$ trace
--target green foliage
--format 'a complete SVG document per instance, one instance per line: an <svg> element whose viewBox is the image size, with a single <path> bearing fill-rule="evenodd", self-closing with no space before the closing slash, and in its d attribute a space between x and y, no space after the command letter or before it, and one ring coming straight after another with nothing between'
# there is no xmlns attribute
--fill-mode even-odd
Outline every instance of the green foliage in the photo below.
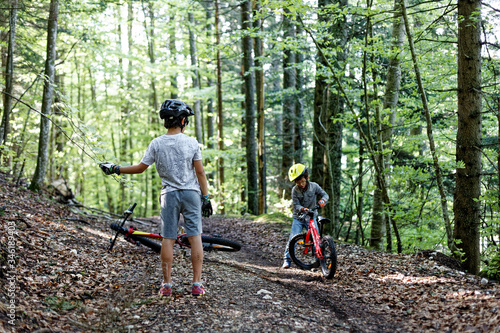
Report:
<svg viewBox="0 0 500 333"><path fill-rule="evenodd" d="M288 216L282 213L277 212L266 214L265 214L254 217L254 221L258 222L269 223L291 224L291 218Z"/></svg>
<svg viewBox="0 0 500 333"><path fill-rule="evenodd" d="M291 216L290 201L283 199L279 184L282 156L282 101L291 96L300 97L304 114L304 163L311 161L314 136L319 129L313 128L315 81L320 75L330 83L329 92L340 93L333 75L341 79L343 89L354 111L338 114L333 121L343 125L343 157L340 204L342 227L338 237L353 240L356 234L356 199L363 198L361 225L365 240L369 238L375 177L372 159L366 149L360 154L360 135L354 121L357 116L364 131L377 147L376 110L380 111L382 125L392 126L392 148L382 148L382 153L391 156L384 171L403 243L407 252L414 248L445 248L446 241L440 203L418 90L407 44L400 50L390 49L393 11L393 1L377 1L369 7L364 3L350 2L343 8L336 1L323 8L304 2L265 0L258 16L265 24L262 30L241 31L239 4L235 2L220 3L221 44L216 48L213 9L200 2L176 2L161 0L152 2L132 2L132 18L128 18L128 2L110 1L79 2L69 1L61 3L59 23L56 99L52 116L51 161L46 180L65 178L82 204L121 213L132 201L137 201L144 215L154 215L155 189L162 188L153 165L142 175L106 177L96 165L106 160L124 166L138 163L151 140L165 132L158 119L156 105L174 94L192 105L197 98L202 101L203 130L202 153L215 211L224 207L226 214L246 214L245 191L246 183L242 81L241 70L241 37L245 34L261 37L265 53L259 60L264 64L268 214L257 218L266 222L281 221L288 223ZM459 19L455 11L443 12L439 2L412 2L409 11L418 59L431 112L433 130L450 213L453 198L455 169L464 167L463 161L455 161L457 118L456 24ZM31 107L40 110L44 82L43 71L46 48L47 3L37 1L19 11L16 45L16 94L25 104L17 102L12 111L12 129L7 144L2 147L3 169L18 175L24 162L23 176L30 178L36 166L40 117ZM481 204L484 209L481 234L484 240L483 258L494 263L499 226L497 158L498 150L498 82L500 61L485 55L483 62L483 186ZM212 120L223 125L223 151L217 148L217 128L212 138L208 138L207 107L210 101L216 113L215 64L217 50L221 52L222 66L223 120L212 114ZM391 111L383 108L389 60L395 53L401 58L401 85L394 127L391 124ZM292 50L304 55L304 62L295 66L305 78L302 89L281 89L283 50ZM334 69L334 73L318 62L317 49L309 35L302 33L291 39L284 39L281 20L285 12L298 27L303 26L311 32ZM485 39L492 44L498 43L495 31L498 13L486 7L483 22ZM195 32L198 64L191 64L189 53L188 28ZM345 45L339 45L338 26L344 19L348 22L348 37ZM199 71L201 89L192 87L194 67ZM218 185L221 158L224 162L224 184ZM187 20L187 12L193 13L196 22L192 27ZM195 136L193 120L185 133ZM153 21L145 12L150 4L153 10ZM131 45L127 36L129 25L132 30ZM149 53L150 43L154 44L154 58ZM372 32L367 34L368 18L372 24ZM171 48L169 42L175 38L175 47ZM328 20L317 20L321 14ZM359 179L359 166L364 170ZM216 148L208 149L210 141Z"/></svg>
<svg viewBox="0 0 500 333"><path fill-rule="evenodd" d="M495 247L491 247L486 255L486 257L490 257L490 260L488 260L486 265L485 268L481 271L480 275L492 280L500 281L500 249L499 247L493 248Z"/></svg>
<svg viewBox="0 0 500 333"><path fill-rule="evenodd" d="M72 310L72 309L81 307L81 305L79 302L67 300L62 297L48 296L44 298L44 303L51 309L57 311L67 311Z"/></svg>

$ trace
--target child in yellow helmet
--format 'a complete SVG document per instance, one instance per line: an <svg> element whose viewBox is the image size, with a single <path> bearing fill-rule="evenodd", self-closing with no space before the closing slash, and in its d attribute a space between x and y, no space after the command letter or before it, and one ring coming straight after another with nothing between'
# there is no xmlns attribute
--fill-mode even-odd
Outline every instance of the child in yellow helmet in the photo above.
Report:
<svg viewBox="0 0 500 333"><path fill-rule="evenodd" d="M329 198L328 194L315 182L310 182L307 168L302 164L294 164L289 170L289 179L297 184L292 188L293 220L289 240L295 235L299 233L304 229L308 230L308 221L302 221L298 219L299 214L313 208L317 205L324 207ZM291 259L289 255L288 247L286 247L284 254L284 262L282 268L287 269L291 267ZM321 198L317 201L319 196Z"/></svg>

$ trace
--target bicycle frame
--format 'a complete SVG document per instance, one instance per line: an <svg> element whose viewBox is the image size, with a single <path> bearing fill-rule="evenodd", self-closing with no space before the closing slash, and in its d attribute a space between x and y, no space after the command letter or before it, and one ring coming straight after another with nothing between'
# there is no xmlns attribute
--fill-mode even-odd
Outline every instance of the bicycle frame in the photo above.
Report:
<svg viewBox="0 0 500 333"><path fill-rule="evenodd" d="M306 235L306 240L305 238L306 243L310 241L311 234L312 236L315 252L317 258L322 259L323 255L320 246L320 236L317 228L315 223L314 222L314 216L316 215L316 211L319 207L320 206L316 206L316 207L311 210L310 210L305 213L309 218L309 228ZM309 248L307 248L303 251L306 255L309 249Z"/></svg>
<svg viewBox="0 0 500 333"><path fill-rule="evenodd" d="M129 237L132 236L138 236L161 240L164 238L159 234L150 233L144 232L137 230L134 226L130 226L128 229L128 234L124 235L125 239L128 241L134 241ZM182 247L186 247L190 248L191 246L188 244L181 242L181 239L186 235L185 233L177 236L175 243Z"/></svg>

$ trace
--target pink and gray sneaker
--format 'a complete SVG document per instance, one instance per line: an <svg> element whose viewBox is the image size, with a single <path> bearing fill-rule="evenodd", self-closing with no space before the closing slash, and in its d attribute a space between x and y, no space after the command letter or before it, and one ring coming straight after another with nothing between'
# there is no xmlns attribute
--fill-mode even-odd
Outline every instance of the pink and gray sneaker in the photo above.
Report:
<svg viewBox="0 0 500 333"><path fill-rule="evenodd" d="M206 293L205 292L203 285L200 283L194 283L192 287L192 295L196 297L201 296L202 296Z"/></svg>
<svg viewBox="0 0 500 333"><path fill-rule="evenodd" d="M162 296L171 296L172 294L172 288L170 283L163 283L159 291L159 295Z"/></svg>

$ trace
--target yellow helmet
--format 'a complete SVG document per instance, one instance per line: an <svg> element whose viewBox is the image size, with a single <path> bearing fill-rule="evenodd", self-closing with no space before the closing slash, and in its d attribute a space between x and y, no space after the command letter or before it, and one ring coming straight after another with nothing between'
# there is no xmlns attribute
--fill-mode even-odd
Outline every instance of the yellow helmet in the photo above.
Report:
<svg viewBox="0 0 500 333"><path fill-rule="evenodd" d="M305 173L307 169L305 166L305 165L298 163L300 164L295 164L290 168L288 173L289 179L290 181L294 181Z"/></svg>

